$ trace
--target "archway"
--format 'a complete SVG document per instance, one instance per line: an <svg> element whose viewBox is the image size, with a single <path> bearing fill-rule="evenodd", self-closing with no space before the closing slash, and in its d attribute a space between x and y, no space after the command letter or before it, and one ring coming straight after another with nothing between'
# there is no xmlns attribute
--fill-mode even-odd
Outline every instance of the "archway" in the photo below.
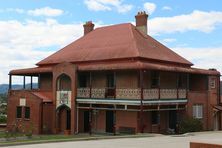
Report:
<svg viewBox="0 0 222 148"><path fill-rule="evenodd" d="M65 133L65 132L70 130L71 128L71 111L69 107L65 105L61 105L61 106L57 108L57 116L58 128L58 132L61 133Z"/></svg>
<svg viewBox="0 0 222 148"><path fill-rule="evenodd" d="M71 127L71 79L68 75L64 74L62 74L57 78L56 85L56 89L57 93L56 100L57 107L56 111L57 115L57 129L59 133L69 134Z"/></svg>

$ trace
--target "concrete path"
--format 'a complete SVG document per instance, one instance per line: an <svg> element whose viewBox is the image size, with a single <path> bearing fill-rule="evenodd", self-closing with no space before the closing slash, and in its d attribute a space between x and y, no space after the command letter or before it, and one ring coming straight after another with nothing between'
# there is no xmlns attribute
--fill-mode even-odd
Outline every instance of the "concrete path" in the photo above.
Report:
<svg viewBox="0 0 222 148"><path fill-rule="evenodd" d="M80 148L128 148L189 148L189 144L191 141L194 142L202 142L209 143L222 144L222 132L205 132L203 133L196 133L195 135L179 136L162 136L137 138L133 138L113 139L100 140L84 141L69 142L53 143L39 144L29 145L13 146L13 148L51 148L49 147L56 148L67 148L71 147Z"/></svg>

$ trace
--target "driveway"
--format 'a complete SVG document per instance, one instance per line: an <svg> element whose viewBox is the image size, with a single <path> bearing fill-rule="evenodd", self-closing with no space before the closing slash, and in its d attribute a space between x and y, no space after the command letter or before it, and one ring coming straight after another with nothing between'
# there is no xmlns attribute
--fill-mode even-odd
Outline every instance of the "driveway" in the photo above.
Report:
<svg viewBox="0 0 222 148"><path fill-rule="evenodd" d="M54 143L39 144L29 145L13 146L13 148L38 148L42 147L49 148L49 147L56 148L60 148L62 147L67 148L71 147L80 148L128 148L148 148L146 147L153 148L189 148L189 143L192 142L205 142L218 144L222 144L222 132L206 132L202 133L195 133L194 135L178 136L162 136L162 135L154 137L133 138L112 139L101 140L83 141L68 142Z"/></svg>

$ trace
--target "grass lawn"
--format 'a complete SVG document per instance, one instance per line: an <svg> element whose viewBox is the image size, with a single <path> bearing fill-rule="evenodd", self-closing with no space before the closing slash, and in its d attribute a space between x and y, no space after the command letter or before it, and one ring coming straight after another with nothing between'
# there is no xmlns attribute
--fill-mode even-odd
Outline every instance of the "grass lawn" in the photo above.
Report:
<svg viewBox="0 0 222 148"><path fill-rule="evenodd" d="M74 141L91 140L103 139L118 138L128 138L143 137L147 137L152 135L143 134L145 135L119 135L115 136L111 135L91 135L91 136L88 134L79 134L77 135L42 135L35 135L31 138L26 138L24 135L24 139L19 139L20 138L9 140L11 141L6 141L0 142L0 146L18 145L25 144L35 144L40 143L57 142ZM3 138L4 136L4 132L1 137L0 138ZM19 137L21 138L21 136Z"/></svg>

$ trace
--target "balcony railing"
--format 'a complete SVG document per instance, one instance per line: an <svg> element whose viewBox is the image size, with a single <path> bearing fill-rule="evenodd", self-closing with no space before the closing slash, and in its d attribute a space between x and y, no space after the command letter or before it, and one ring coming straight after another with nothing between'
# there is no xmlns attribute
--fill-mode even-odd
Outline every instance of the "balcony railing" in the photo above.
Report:
<svg viewBox="0 0 222 148"><path fill-rule="evenodd" d="M133 88L119 88L115 89L105 88L91 88L93 89L87 88L78 88L77 91L77 97L80 98L109 98L128 99L140 99L142 96L144 100L145 99L179 99L186 98L186 89L143 89L143 90L139 88L131 89ZM144 92L141 94L142 90Z"/></svg>

